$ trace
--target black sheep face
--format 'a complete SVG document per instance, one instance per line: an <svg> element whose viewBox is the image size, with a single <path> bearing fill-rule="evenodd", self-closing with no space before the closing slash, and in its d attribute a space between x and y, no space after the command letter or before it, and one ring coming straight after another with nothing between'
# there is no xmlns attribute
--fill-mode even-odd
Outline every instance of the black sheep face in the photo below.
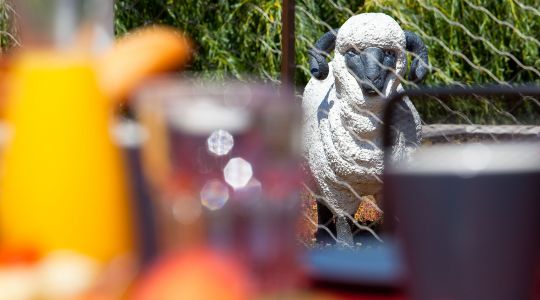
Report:
<svg viewBox="0 0 540 300"><path fill-rule="evenodd" d="M395 72L396 64L396 53L391 50L387 50L377 47L370 47L363 49L350 49L344 54L346 65L349 71L355 78L366 95L381 95L384 91L384 87L387 77L390 72Z"/></svg>
<svg viewBox="0 0 540 300"><path fill-rule="evenodd" d="M402 55L401 51L406 51L412 53L414 57L410 66L408 81L415 83L421 83L430 71L429 65L428 52L426 47L422 40L415 34L408 31L404 31L406 45L404 49L386 49L378 47L366 47L362 49L354 46L345 51L339 52L344 56L346 65L350 73L355 77L359 84L365 95L383 94L385 85L389 72L396 72L396 67L398 60ZM339 29L335 29L326 33L317 41L312 49L308 50L310 70L313 77L319 80L325 80L329 73L329 65L326 59L335 48L337 36Z"/></svg>

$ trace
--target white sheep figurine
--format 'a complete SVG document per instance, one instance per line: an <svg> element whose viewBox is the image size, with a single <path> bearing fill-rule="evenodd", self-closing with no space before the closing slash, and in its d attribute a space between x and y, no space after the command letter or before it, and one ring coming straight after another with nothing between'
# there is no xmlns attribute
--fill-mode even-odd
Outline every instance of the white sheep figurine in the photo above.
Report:
<svg viewBox="0 0 540 300"><path fill-rule="evenodd" d="M316 191L324 200L318 202L319 224L324 225L334 221L338 241L348 244L353 244L353 237L347 216L354 216L361 201L360 196L373 195L377 198L382 188L383 155L382 142L382 115L388 96L403 89L400 82L406 72L407 64L407 52L411 52L414 57L409 74L409 80L416 82L422 81L428 72L428 62L427 49L419 37L413 33L402 30L396 21L387 15L379 13L366 13L350 17L340 29L331 31L322 36L310 52L310 70L313 77L306 86L303 97L305 155L309 169L314 178ZM395 124L394 145L391 156L397 159L417 147L421 140L421 124L419 115L409 99L405 99L400 105L399 114L399 122ZM326 62L326 57L335 47L334 56L330 63Z"/></svg>

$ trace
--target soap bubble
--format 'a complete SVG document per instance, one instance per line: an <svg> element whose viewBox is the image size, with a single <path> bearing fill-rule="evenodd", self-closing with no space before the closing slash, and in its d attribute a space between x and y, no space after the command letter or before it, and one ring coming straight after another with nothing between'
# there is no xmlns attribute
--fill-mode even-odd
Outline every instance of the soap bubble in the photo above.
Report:
<svg viewBox="0 0 540 300"><path fill-rule="evenodd" d="M246 186L252 177L253 173L251 164L247 161L241 158L232 158L227 164L224 169L224 177L226 182L231 186L236 189Z"/></svg>
<svg viewBox="0 0 540 300"><path fill-rule="evenodd" d="M227 202L229 198L229 191L227 186L219 180L211 180L206 183L203 187L200 193L201 201L202 205L206 207L211 210L217 210L222 208Z"/></svg>
<svg viewBox="0 0 540 300"><path fill-rule="evenodd" d="M212 133L207 140L208 150L212 153L218 156L222 156L228 154L232 149L234 145L234 140L232 135L228 132L224 130L217 130Z"/></svg>

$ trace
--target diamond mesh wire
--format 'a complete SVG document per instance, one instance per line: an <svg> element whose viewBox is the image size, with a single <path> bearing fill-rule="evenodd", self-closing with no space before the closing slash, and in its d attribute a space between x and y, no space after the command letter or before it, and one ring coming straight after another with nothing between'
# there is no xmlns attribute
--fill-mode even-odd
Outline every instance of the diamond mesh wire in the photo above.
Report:
<svg viewBox="0 0 540 300"><path fill-rule="evenodd" d="M451 85L466 86L478 84L494 83L506 86L518 84L540 84L539 36L540 28L539 0L512 0L500 1L478 0L420 0L416 1L366 0L298 0L296 4L296 59L297 63L296 82L299 101L310 76L307 52L322 34L334 28L338 28L352 15L367 12L381 12L392 16L404 29L416 33L428 47L431 71L423 85ZM281 0L189 1L141 0L116 0L116 34L122 34L136 26L159 23L184 28L198 44L197 54L191 68L210 77L233 77L248 81L247 72L257 79L278 85L281 53ZM423 137L421 147L442 143L495 142L539 138L540 104L538 97L524 97L510 100L499 97L470 96L444 101L435 97L427 99L411 99L421 116ZM335 230L329 222L320 223L317 213L317 200L323 201L312 180L306 180L304 198L304 221L301 227L301 241L312 246L326 243L314 239L317 228L327 233L331 240L336 240ZM373 236L380 238L377 233L383 214L379 200L371 196L363 196L356 214L348 216L349 224L353 225L355 236ZM13 14L8 2L0 0L0 35L3 47L17 45L16 39L7 24ZM350 183L343 181L343 187L359 197L364 193L353 189ZM400 78L406 89L419 87L405 78ZM409 54L409 62L415 55Z"/></svg>
<svg viewBox="0 0 540 300"><path fill-rule="evenodd" d="M520 84L535 84L539 83L538 55L530 56L524 48L510 46L515 42L504 45L504 41L510 36L537 53L538 37L526 29L538 26L540 19L534 7L518 1L509 1L508 6L501 5L497 8L484 1L447 1L446 6L441 2L424 0L391 5L389 1L366 1L365 10L383 12L393 16L402 27L419 35L429 48L431 73L424 85L430 86L443 84L463 87L486 83L494 83L504 86ZM486 96L472 95L442 99L434 96L410 98L420 113L423 139L419 147L427 147L437 144L457 144L515 142L526 141L540 142L540 103L538 97L524 96L508 97L492 95ZM352 189L349 181L342 183L362 200L356 214L347 216L355 237L354 242L359 246L367 233L380 240L378 233L383 216L380 197L376 199L371 196L360 197L362 191ZM316 213L306 214L312 230L323 234L324 240L312 239L313 244L333 242L339 245L345 243L337 238L335 226L326 216L322 223ZM312 209L322 203L331 207L333 203L315 191L317 184L310 182L306 184L308 207ZM312 15L309 10L301 6L297 13L307 15L317 24L324 26L326 30L332 30L333 26ZM422 87L401 77L401 81L407 89ZM339 5L341 11L345 11L352 16L354 8ZM467 19L473 15L478 17L478 23ZM308 73L307 64L298 68ZM501 59L505 62L495 67L497 59ZM414 60L414 54L409 53L409 58ZM333 207L333 211L339 211L340 207ZM497 36L496 31L505 33ZM350 127L348 132L355 132ZM527 23L526 27L522 26L523 22ZM456 37L461 41L455 42Z"/></svg>

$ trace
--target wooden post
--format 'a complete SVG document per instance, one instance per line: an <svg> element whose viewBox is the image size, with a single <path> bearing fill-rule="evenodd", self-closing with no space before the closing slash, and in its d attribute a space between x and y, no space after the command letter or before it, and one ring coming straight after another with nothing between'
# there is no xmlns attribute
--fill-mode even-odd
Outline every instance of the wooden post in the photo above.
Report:
<svg viewBox="0 0 540 300"><path fill-rule="evenodd" d="M281 82L283 87L288 88L292 88L294 85L295 63L295 0L283 0L282 9L282 49L281 72Z"/></svg>

